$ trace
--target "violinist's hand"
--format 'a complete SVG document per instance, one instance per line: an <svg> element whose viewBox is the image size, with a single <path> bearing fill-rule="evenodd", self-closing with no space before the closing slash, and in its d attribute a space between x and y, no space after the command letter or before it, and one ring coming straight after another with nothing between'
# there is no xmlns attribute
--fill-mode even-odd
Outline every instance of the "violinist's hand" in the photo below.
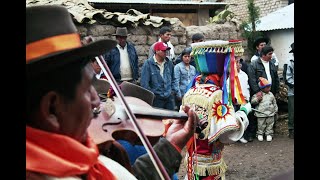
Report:
<svg viewBox="0 0 320 180"><path fill-rule="evenodd" d="M198 124L199 120L195 112L188 106L184 106L183 109L188 115L188 117L189 117L187 121L179 120L174 120L170 127L168 129L166 134L166 138L169 142L175 146L179 147L181 150L185 146L187 142L192 136L195 132L196 125Z"/></svg>

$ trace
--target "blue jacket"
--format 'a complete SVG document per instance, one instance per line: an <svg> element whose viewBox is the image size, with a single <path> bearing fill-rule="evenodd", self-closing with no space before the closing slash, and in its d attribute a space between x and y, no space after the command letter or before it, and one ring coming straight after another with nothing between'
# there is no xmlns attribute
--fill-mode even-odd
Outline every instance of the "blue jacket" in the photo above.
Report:
<svg viewBox="0 0 320 180"><path fill-rule="evenodd" d="M104 56L106 62L115 79L115 80L119 81L121 80L120 69L120 53L117 47L114 47L111 51L107 52ZM133 75L133 79L136 80L139 78L138 59L138 55L137 55L135 47L130 43L127 42L127 49L130 61L130 63Z"/></svg>
<svg viewBox="0 0 320 180"><path fill-rule="evenodd" d="M171 94L173 92L177 92L174 88L174 66L172 62L167 59L167 60L164 65L163 79L160 73L160 69L155 62L153 56L145 61L142 67L140 85L141 83L141 86L147 89L152 91L155 95L160 97L163 98L168 98Z"/></svg>
<svg viewBox="0 0 320 180"><path fill-rule="evenodd" d="M180 63L175 65L174 70L174 78L175 76L174 83L175 83L174 86L179 88L179 90L176 94L177 97L183 97L186 91L188 86L193 79L196 74L196 70L194 66L190 65L189 68L190 68L189 71L187 70L185 65L184 62L180 62Z"/></svg>

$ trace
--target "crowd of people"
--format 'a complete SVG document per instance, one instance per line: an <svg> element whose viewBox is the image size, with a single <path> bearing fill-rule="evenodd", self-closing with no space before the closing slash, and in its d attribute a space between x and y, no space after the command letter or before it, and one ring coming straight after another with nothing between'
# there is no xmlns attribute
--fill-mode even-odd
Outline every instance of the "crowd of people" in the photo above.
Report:
<svg viewBox="0 0 320 180"><path fill-rule="evenodd" d="M211 72L204 74L191 53L192 47L186 47L176 59L173 45L169 42L172 35L170 27L164 26L160 29L159 40L150 47L149 56L144 62L139 76L138 56L134 45L127 41L128 32L126 27L118 27L115 35L117 41L105 39L83 44L67 9L61 6L51 5L49 6L35 6L26 8L27 31L26 36L26 73L28 82L27 95L26 152L26 179L120 179L162 179L151 157L143 147L139 146L141 154L135 157L124 147L130 160L129 168L118 162L112 157L107 157L101 153L88 131L90 124L99 114L101 100L93 84L95 79L107 79L105 74L94 57L102 55L118 85L126 81L132 83L150 91L154 94L153 107L186 113L188 117L187 121L172 120L166 126L164 135L152 146L170 178L177 179L176 174L182 161L181 150L186 147L188 152L186 155L188 171L186 177L204 179L224 179L227 166L223 159L224 144L240 141L246 143L256 137L261 142L266 135L267 141L273 141L273 126L278 108L274 95L279 91L279 78L277 72L278 62L274 54L274 50L264 38L257 39L255 43L257 50L251 63L243 66L241 62L241 54L234 57L236 65L236 77L240 80L239 84L244 101L237 99L231 104L221 104L223 91L225 86L221 84L222 77L216 72ZM292 58L288 65L286 80L290 89L289 100L289 137L293 138L294 130L293 126L294 80L294 62ZM202 33L197 33L192 36L192 43L205 41ZM211 96L195 93L200 91L208 92ZM290 53L293 53L294 45L292 44ZM232 78L228 78L227 83L231 83ZM248 68L242 71L242 66Z"/></svg>

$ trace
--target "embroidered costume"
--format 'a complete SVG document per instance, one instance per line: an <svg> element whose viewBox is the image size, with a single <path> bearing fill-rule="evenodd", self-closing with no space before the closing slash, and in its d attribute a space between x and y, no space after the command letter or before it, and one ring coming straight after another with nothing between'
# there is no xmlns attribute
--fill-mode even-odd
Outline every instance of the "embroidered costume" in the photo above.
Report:
<svg viewBox="0 0 320 180"><path fill-rule="evenodd" d="M197 70L202 74L195 78L193 84L183 97L182 105L189 105L193 106L200 120L200 126L198 130L199 134L195 134L194 138L189 140L187 147L188 152L186 154L185 161L187 168L187 174L186 178L191 179L215 179L225 179L225 174L227 166L223 158L223 153L224 145L238 141L243 135L244 131L248 125L247 113L251 108L250 103L246 109L244 105L246 102L242 94L236 69L235 58L233 56L243 54L243 49L241 46L241 41L224 41L217 40L195 43L191 44L192 48L192 53L195 59ZM242 106L241 110L235 112L232 103L236 98ZM229 87L225 84L229 73L230 79Z"/></svg>

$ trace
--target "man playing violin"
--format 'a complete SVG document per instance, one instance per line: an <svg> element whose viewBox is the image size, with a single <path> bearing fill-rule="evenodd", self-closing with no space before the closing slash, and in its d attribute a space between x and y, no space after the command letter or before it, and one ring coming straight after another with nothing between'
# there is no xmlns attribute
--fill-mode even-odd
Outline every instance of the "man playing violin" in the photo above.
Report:
<svg viewBox="0 0 320 180"><path fill-rule="evenodd" d="M82 46L77 30L67 9L60 6L50 5L48 6L34 6L26 8L26 72L28 85L27 90L26 152L26 179L102 179L161 179L152 163L148 154L144 155L138 158L134 165L132 174L116 162L104 156L100 155L96 145L88 134L87 129L94 117L95 111L100 105L100 101L96 91L92 85L95 74L89 60L115 47L116 42L111 40L100 40ZM188 121L174 121L168 130L165 138L161 138L154 148L170 177L178 170L182 158L180 152L194 132L194 128L198 119L192 109L185 107L185 111L189 116Z"/></svg>

